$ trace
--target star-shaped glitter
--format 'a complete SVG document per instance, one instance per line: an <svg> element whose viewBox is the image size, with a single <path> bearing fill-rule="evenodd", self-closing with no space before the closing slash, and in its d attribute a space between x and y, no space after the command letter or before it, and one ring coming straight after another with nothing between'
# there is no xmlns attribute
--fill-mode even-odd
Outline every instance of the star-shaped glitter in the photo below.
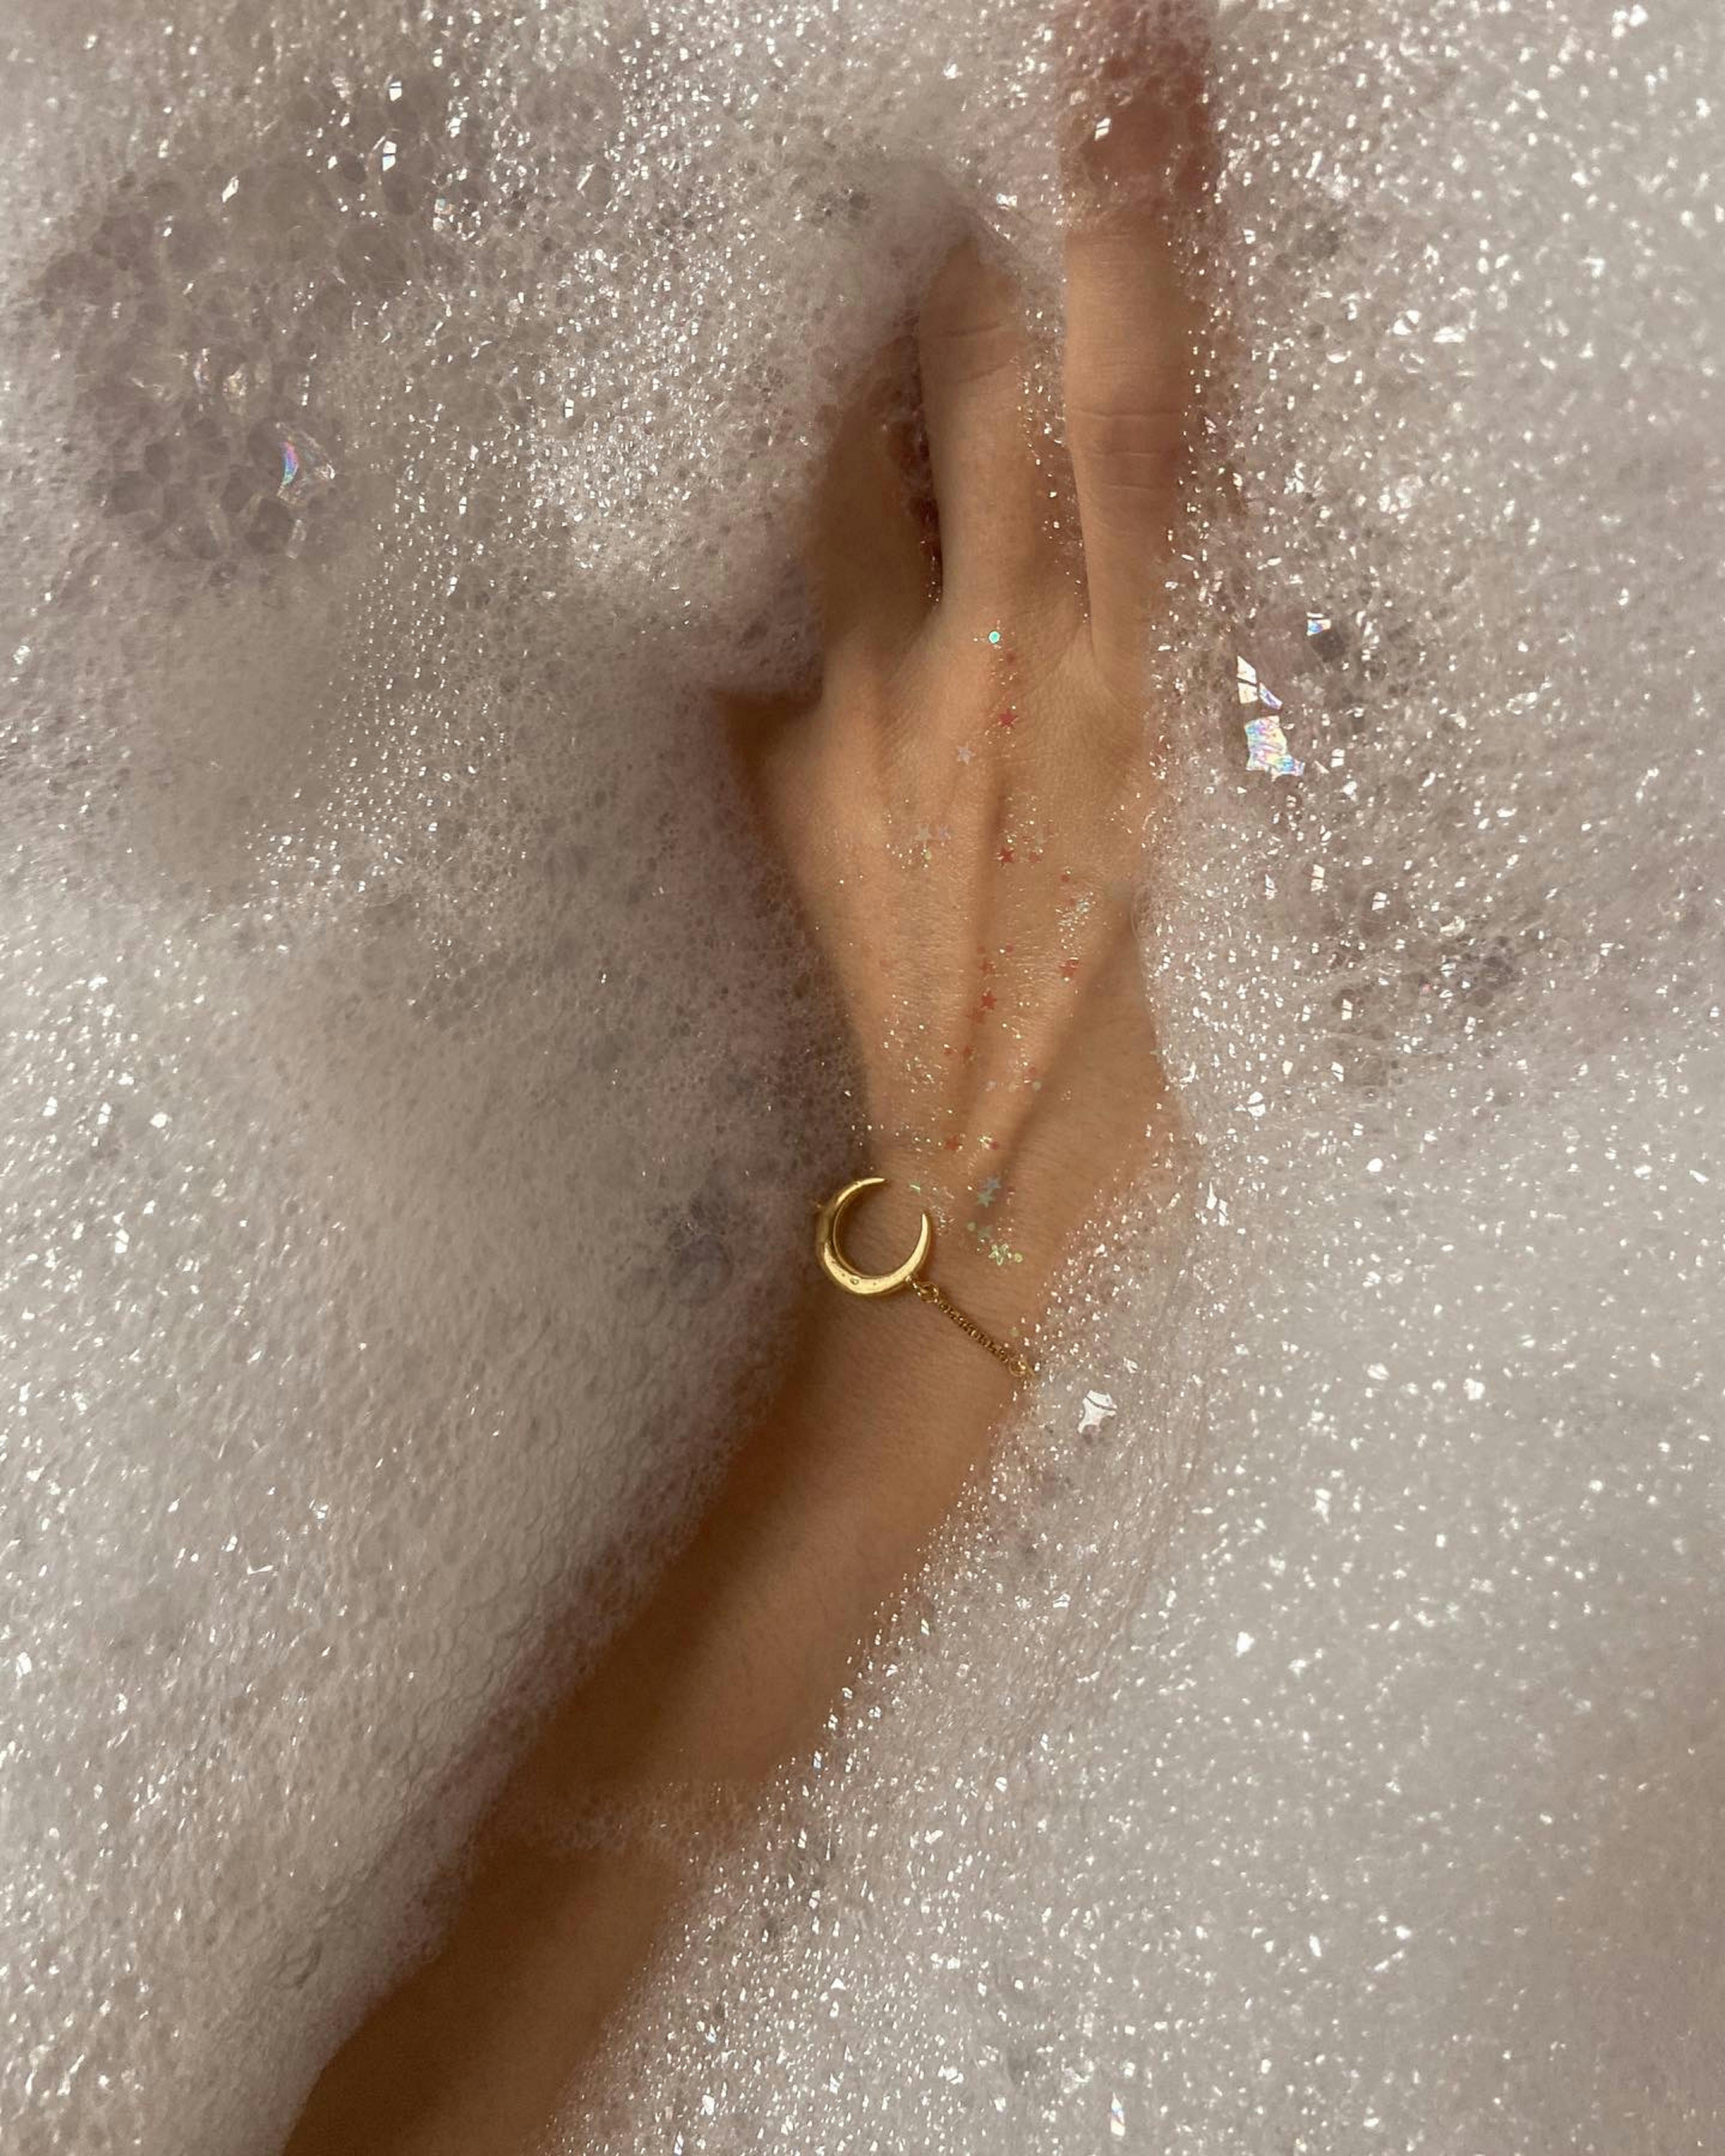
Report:
<svg viewBox="0 0 1725 2156"><path fill-rule="evenodd" d="M999 1175L991 1175L986 1178L977 1191L977 1204L984 1208L990 1206L999 1194L1002 1188L1002 1180Z"/></svg>
<svg viewBox="0 0 1725 2156"><path fill-rule="evenodd" d="M1014 710L1009 708L997 715L997 725L1004 729L1011 729L1015 722L1016 714Z"/></svg>
<svg viewBox="0 0 1725 2156"><path fill-rule="evenodd" d="M993 1010L996 1006L997 998L993 991L985 991L981 998L980 1008L984 1011Z"/></svg>
<svg viewBox="0 0 1725 2156"><path fill-rule="evenodd" d="M1009 845L1000 849L999 858L1002 865L1011 865L1014 859L1014 851Z"/></svg>
<svg viewBox="0 0 1725 2156"><path fill-rule="evenodd" d="M959 745L957 750L957 760L963 764L968 765L973 761L973 751L968 745Z"/></svg>

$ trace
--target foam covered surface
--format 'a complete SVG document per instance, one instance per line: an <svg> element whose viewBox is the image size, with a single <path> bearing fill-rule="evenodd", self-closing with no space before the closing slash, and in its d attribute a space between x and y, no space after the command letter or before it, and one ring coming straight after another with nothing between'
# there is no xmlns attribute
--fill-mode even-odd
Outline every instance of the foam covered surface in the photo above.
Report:
<svg viewBox="0 0 1725 2156"><path fill-rule="evenodd" d="M424 1930L419 1894L487 1788L486 1737L602 1631L716 1455L712 1403L772 1332L847 1111L826 1013L729 788L705 685L799 679L812 644L788 539L834 398L969 220L1017 261L1050 330L1059 305L1055 136L1078 45L1101 55L1104 12L902 0L539 8L36 4L13 8L0 78L0 486L4 486L0 1351L0 1999L6 2148L230 2156L275 2146L330 2046ZM1224 315L1236 385L1194 486L1190 575L1164 660L1182 714L1145 911L1146 974L1191 1122L1194 1167L1174 1212L1132 1219L1068 1299L1064 1353L906 1638L883 1643L817 1767L716 1872L617 2051L614 2094L562 2135L573 2150L1668 2152L1725 2146L1720 1414L1720 762L1709 749L1722 531L1719 132L1725 23L1712 0L1500 7L1476 0L1265 0L1223 12L1215 54ZM1273 690L1296 778L1249 770L1239 660Z"/></svg>

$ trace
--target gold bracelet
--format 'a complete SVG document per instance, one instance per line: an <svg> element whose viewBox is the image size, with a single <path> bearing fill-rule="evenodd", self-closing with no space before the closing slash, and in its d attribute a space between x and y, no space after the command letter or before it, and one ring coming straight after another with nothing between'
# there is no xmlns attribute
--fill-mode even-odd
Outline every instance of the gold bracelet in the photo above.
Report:
<svg viewBox="0 0 1725 2156"><path fill-rule="evenodd" d="M952 1303L936 1283L919 1276L932 1250L932 1225L924 1211L915 1248L907 1260L884 1274L862 1274L846 1260L838 1246L838 1229L849 1206L866 1190L886 1185L886 1178L869 1175L849 1183L818 1209L815 1254L828 1278L850 1294L879 1298L909 1288L918 1298L935 1306L1022 1382L1034 1377L1034 1365L1019 1350L995 1341Z"/></svg>

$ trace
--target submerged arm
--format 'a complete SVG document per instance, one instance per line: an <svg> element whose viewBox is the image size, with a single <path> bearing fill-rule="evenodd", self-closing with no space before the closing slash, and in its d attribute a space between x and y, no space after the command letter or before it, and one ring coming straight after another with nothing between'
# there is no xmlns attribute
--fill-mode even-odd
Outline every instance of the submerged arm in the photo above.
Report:
<svg viewBox="0 0 1725 2156"><path fill-rule="evenodd" d="M1024 393L1031 355L1013 286L967 246L936 280L916 330L840 429L813 530L811 568L822 606L825 675L813 705L730 705L744 773L845 998L867 1093L870 1170L890 1178L845 1227L859 1263L888 1266L910 1247L920 1206L938 1224L932 1277L993 1338L1027 1340L1070 1241L1108 1193L1168 1150L1170 1110L1143 998L1132 919L1158 730L1142 691L1153 600L1166 570L1192 367L1179 223L1202 164L1194 99L1141 95L1073 157L1076 217L1068 247L1065 434L1084 555L1050 519L1050 470L1034 453ZM438 1952L372 2014L324 2072L289 2146L294 2156L502 2156L532 2144L639 1970L683 1881L666 1841L626 1824L685 1797L705 1810L744 1800L818 1734L850 1667L979 1465L1012 1394L1008 1372L934 1310L907 1295L865 1303L813 1278L782 1391L737 1451L717 1500L644 1608L538 1738L480 1840L454 1920ZM900 380L920 381L938 546L907 478ZM604 1823L584 1844L556 1838L583 1820Z"/></svg>

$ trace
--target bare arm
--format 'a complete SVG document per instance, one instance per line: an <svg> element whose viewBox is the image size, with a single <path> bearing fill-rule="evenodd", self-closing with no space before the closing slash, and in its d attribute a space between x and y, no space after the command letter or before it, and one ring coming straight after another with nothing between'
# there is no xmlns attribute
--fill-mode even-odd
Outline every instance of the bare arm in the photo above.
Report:
<svg viewBox="0 0 1725 2156"><path fill-rule="evenodd" d="M1141 684L1168 548L1190 381L1190 325L1167 203L1195 184L1199 131L1189 90L1179 100L1139 98L1074 160L1079 211L1068 254L1066 419L1084 551L1053 531L1023 408L1026 349L1013 290L968 248L947 264L923 308L916 342L940 531L937 561L906 485L889 413L872 390L840 430L812 541L827 660L814 706L730 706L738 755L844 995L867 1087L872 1171L891 1178L853 1229L865 1263L901 1255L922 1205L940 1224L933 1276L997 1339L1027 1336L1070 1240L1110 1191L1167 1152L1171 1112L1142 997L1131 918L1157 729ZM936 1312L906 1296L864 1305L814 1280L783 1393L740 1448L718 1501L644 1608L538 1741L480 1842L465 1899L443 1948L366 2022L319 2082L290 2144L291 2156L505 2156L540 2133L644 1958L678 1887L676 1871L649 1836L569 1854L530 1825L590 1808L616 1816L679 1789L747 1794L815 1737L853 1659L976 1470L1011 1395L1008 1373Z"/></svg>

